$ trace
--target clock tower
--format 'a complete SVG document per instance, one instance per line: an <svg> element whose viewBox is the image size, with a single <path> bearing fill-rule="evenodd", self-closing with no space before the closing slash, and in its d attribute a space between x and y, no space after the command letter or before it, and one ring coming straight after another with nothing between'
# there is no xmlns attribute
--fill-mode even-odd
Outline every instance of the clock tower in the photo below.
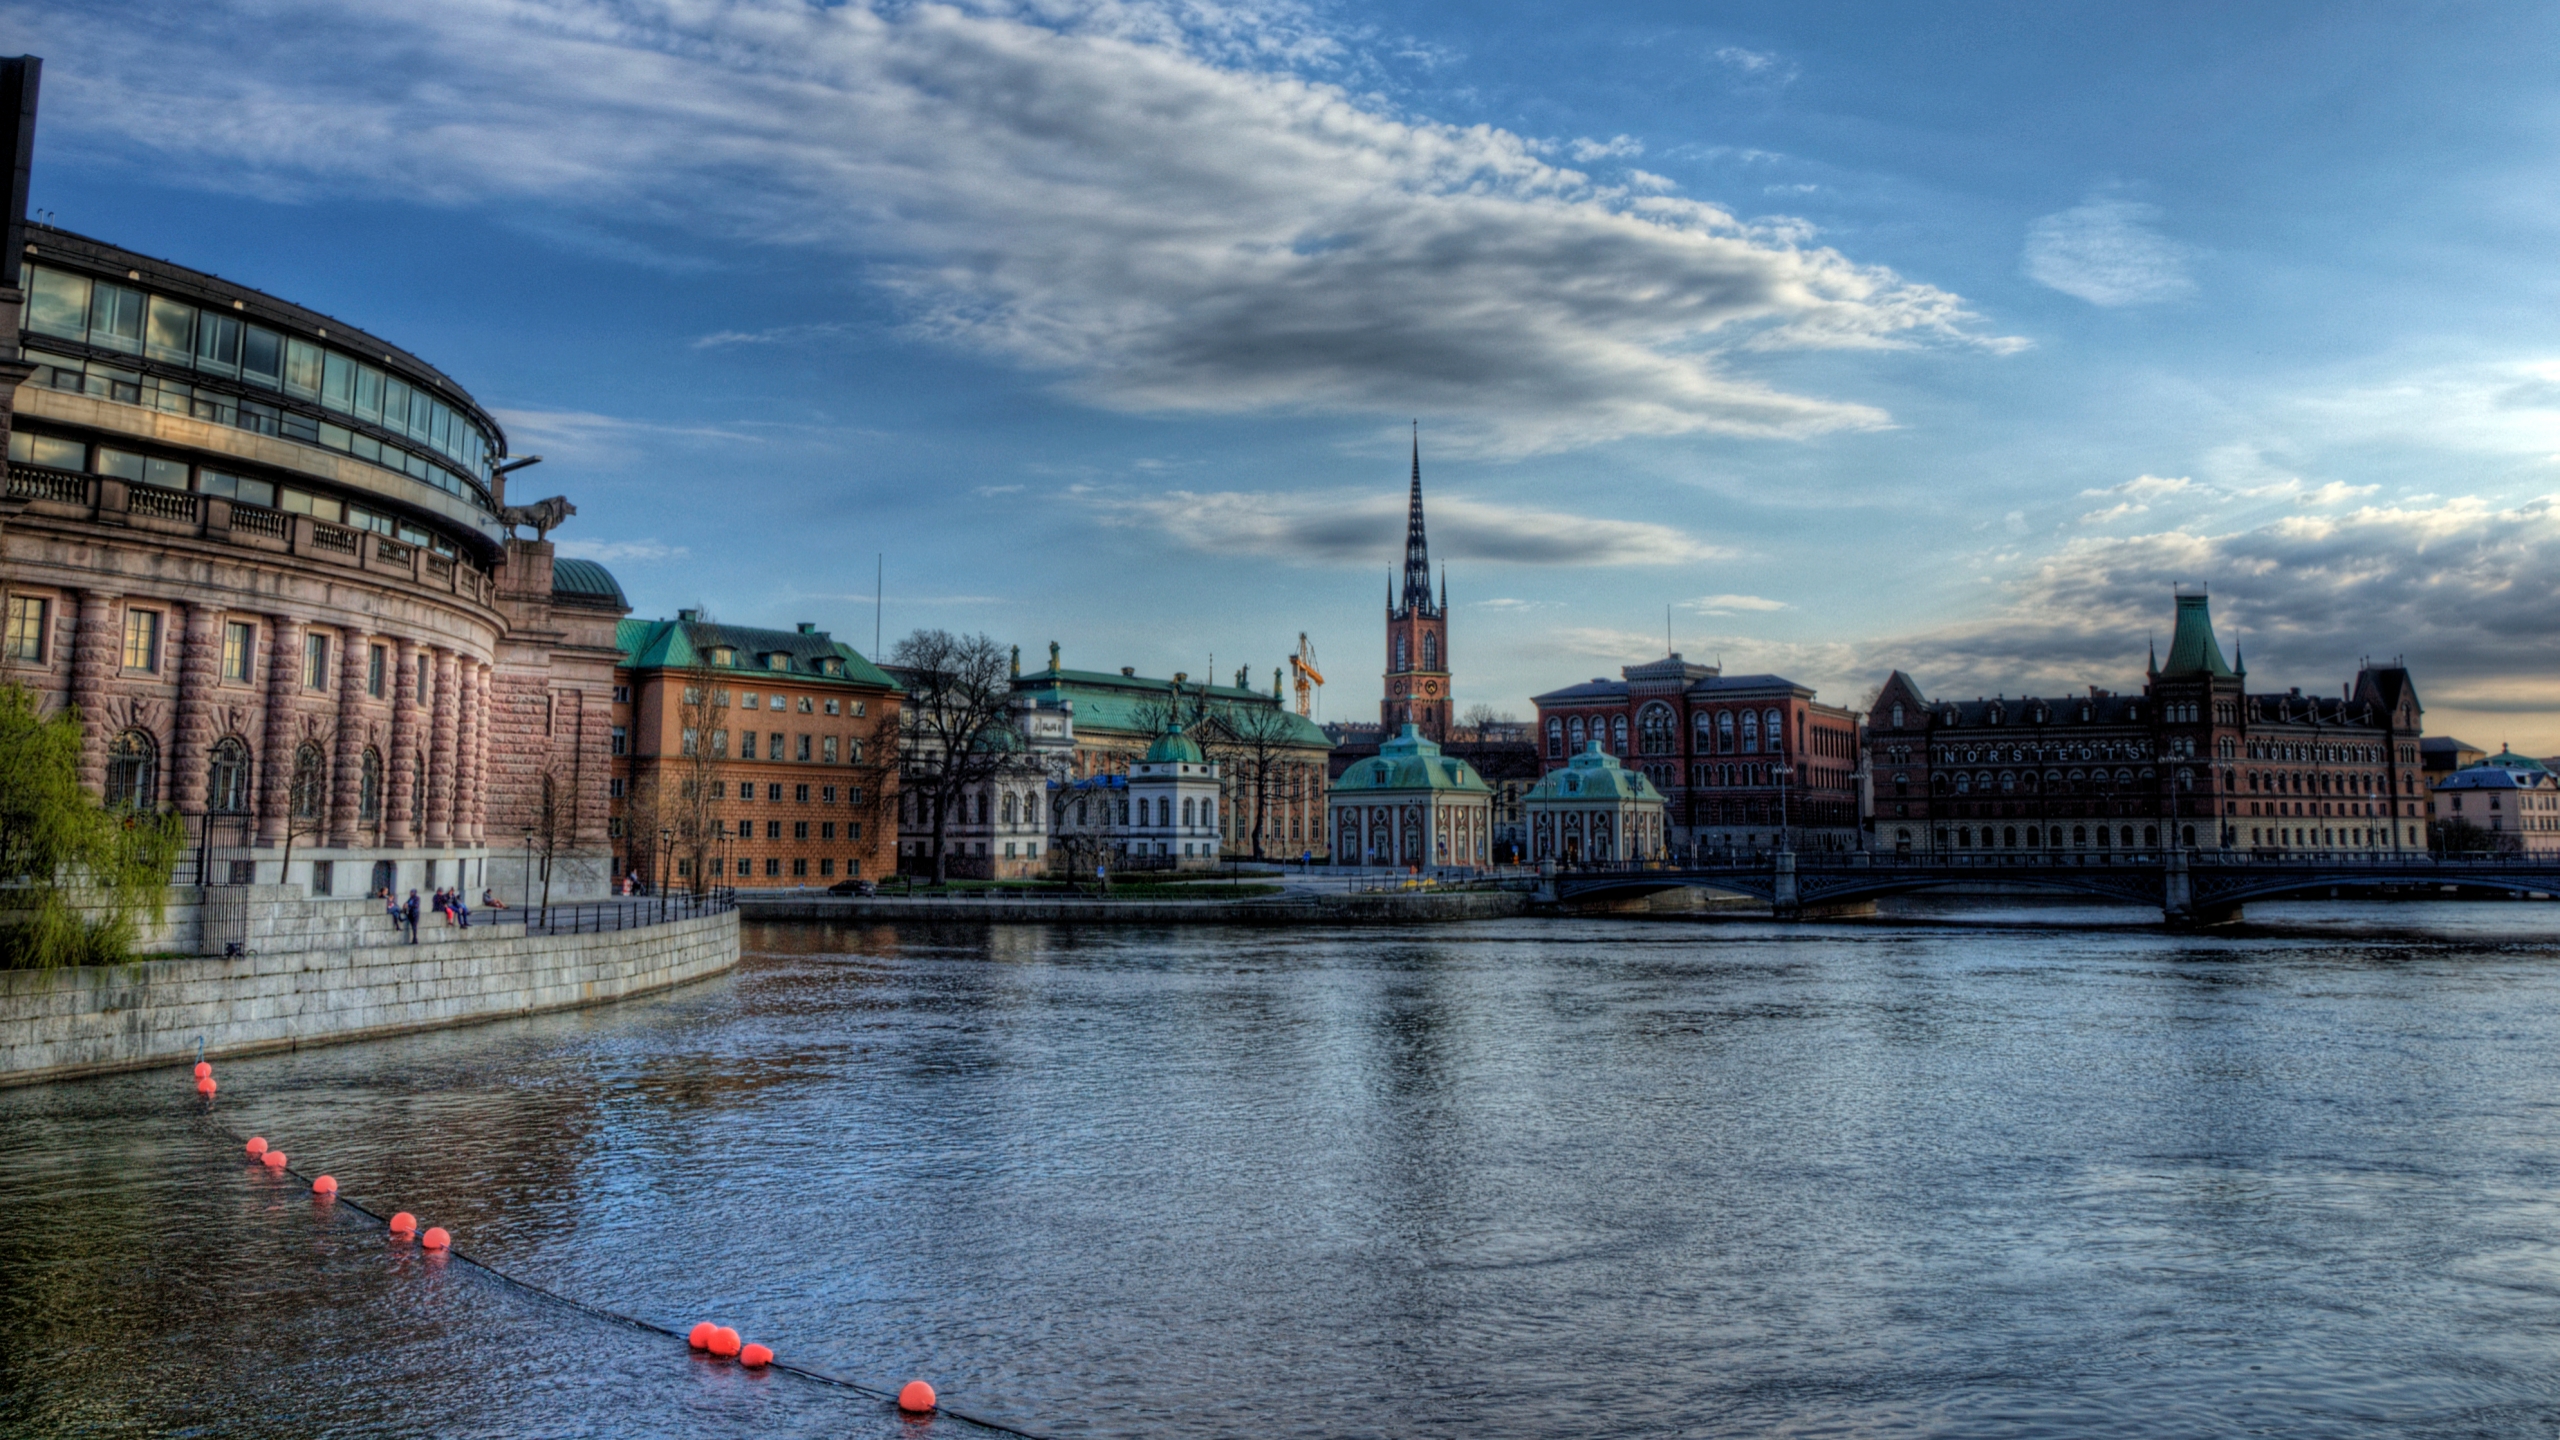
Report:
<svg viewBox="0 0 2560 1440"><path fill-rule="evenodd" d="M1417 427L1413 450L1407 544L1400 598L1391 579L1387 615L1387 663L1382 705L1383 738L1392 739L1406 723L1416 726L1420 734L1438 744L1447 742L1452 715L1447 642L1446 583L1444 572L1438 603L1433 599L1420 478Z"/></svg>

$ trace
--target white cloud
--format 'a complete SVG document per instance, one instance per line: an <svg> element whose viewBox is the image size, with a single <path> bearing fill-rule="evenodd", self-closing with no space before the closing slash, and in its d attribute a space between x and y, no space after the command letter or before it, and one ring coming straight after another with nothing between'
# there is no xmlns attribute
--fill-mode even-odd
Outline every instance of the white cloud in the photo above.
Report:
<svg viewBox="0 0 2560 1440"><path fill-rule="evenodd" d="M2543 695L2560 666L2560 495L2504 506L2466 495L2432 505L2368 505L2340 514L2293 513L2259 526L2223 533L2185 527L2142 536L2075 539L2010 583L2010 602L1989 620L1865 646L1875 672L1896 664L1949 693L2037 687L2049 691L2138 681L2145 632L2166 636L2172 582L2209 582L2225 651L2245 645L2257 687L2331 688L2351 675L2361 657L2407 656L2429 703L2458 696L2471 706Z"/></svg>
<svg viewBox="0 0 2560 1440"><path fill-rule="evenodd" d="M1718 594L1686 602L1681 608L1697 613L1709 615L1729 615L1737 613L1765 613L1793 608L1786 602L1757 596L1740 594Z"/></svg>
<svg viewBox="0 0 2560 1440"><path fill-rule="evenodd" d="M758 438L749 433L713 426L671 426L590 412L496 408L491 413L507 431L509 452L517 456L540 453L550 462L577 461L593 464L615 463L629 459L643 443L671 438L717 441L727 443L752 442ZM543 483L540 470L525 470L510 478L518 492Z"/></svg>
<svg viewBox="0 0 2560 1440"><path fill-rule="evenodd" d="M2159 477L2146 474L2114 486L2086 489L2080 492L2082 498L2118 498L2116 505L2083 514L2078 523L2084 525L2097 525L2148 512L2153 502L2177 496L2209 494L2187 477Z"/></svg>
<svg viewBox="0 0 2560 1440"><path fill-rule="evenodd" d="M845 322L814 322L773 327L751 332L722 331L702 336L691 342L694 349L714 349L741 346L797 344L834 338L851 332L857 327Z"/></svg>
<svg viewBox="0 0 2560 1440"><path fill-rule="evenodd" d="M656 0L283 0L167 8L152 17L148 51L131 46L136 15L57 4L13 16L26 42L56 59L47 120L73 143L153 156L158 175L283 195L367 192L462 207L559 209L600 224L838 252L900 302L915 332L1041 371L1091 404L1137 412L1441 413L1455 443L1504 454L1549 451L1627 436L1699 433L1792 438L1888 423L1872 405L1796 392L1741 368L1747 354L1775 347L1874 348L1974 339L1958 297L1698 201L1603 184L1539 158L1535 143L1504 130L1411 119L1307 74L1341 48L1297 12L1122 0L1005 5ZM711 346L776 342L788 332L743 325L704 339ZM1734 51L1724 62L1765 74L1759 52Z"/></svg>
<svg viewBox="0 0 2560 1440"><path fill-rule="evenodd" d="M1116 523L1153 527L1187 548L1207 553L1257 555L1318 564L1385 564L1401 558L1405 501L1401 495L1354 491L1288 493L1172 491L1142 498L1085 491L1076 496ZM1430 535L1436 558L1537 565L1668 565L1721 557L1727 553L1669 526L1524 509L1443 495L1430 501Z"/></svg>
<svg viewBox="0 0 2560 1440"><path fill-rule="evenodd" d="M1712 52L1711 58L1737 74L1746 86L1783 86L1793 81L1799 73L1798 68L1774 52L1757 50L1739 46L1723 46Z"/></svg>
<svg viewBox="0 0 2560 1440"><path fill-rule="evenodd" d="M1583 138L1573 141L1569 148L1572 157L1578 162L1586 163L1605 159L1632 158L1644 152L1643 143L1621 133L1606 142Z"/></svg>
<svg viewBox="0 0 2560 1440"><path fill-rule="evenodd" d="M563 556L605 562L652 562L684 558L689 555L689 548L653 540L603 541L564 539L556 543L557 553Z"/></svg>
<svg viewBox="0 0 2560 1440"><path fill-rule="evenodd" d="M2029 227L2023 255L2024 272L2036 282L2106 308L2183 299L2195 292L2188 270L2189 248L2162 236L2153 227L2161 215L2157 206L2132 201L2093 197L2076 208L2038 218Z"/></svg>

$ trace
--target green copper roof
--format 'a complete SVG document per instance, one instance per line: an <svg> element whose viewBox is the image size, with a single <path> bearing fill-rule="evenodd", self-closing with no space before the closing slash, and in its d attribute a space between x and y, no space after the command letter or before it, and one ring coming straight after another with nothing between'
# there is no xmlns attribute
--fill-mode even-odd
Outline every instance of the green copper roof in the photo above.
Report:
<svg viewBox="0 0 2560 1440"><path fill-rule="evenodd" d="M1332 792L1424 791L1489 795L1490 787L1467 762L1445 756L1437 745L1421 736L1415 724L1405 724L1399 736L1383 743L1376 758L1353 762L1332 785Z"/></svg>
<svg viewBox="0 0 2560 1440"><path fill-rule="evenodd" d="M2547 772L2547 767L2541 762L2531 757L2516 754L2508 747L2502 745L2501 752L2477 762L2471 768L2486 766L2520 772Z"/></svg>
<svg viewBox="0 0 2560 1440"><path fill-rule="evenodd" d="M618 582L605 567L595 561L573 558L555 558L553 566L552 594L606 602L619 609L628 610L629 604Z"/></svg>
<svg viewBox="0 0 2560 1440"><path fill-rule="evenodd" d="M1152 744L1143 757L1146 763L1203 763L1203 756L1199 746L1185 735L1181 725L1176 724Z"/></svg>
<svg viewBox="0 0 2560 1440"><path fill-rule="evenodd" d="M2202 674L2228 678L2236 673L2225 660L2214 635L2209 610L2209 597L2202 595L2178 595L2176 599L2176 626L2168 659L2158 673L2163 678Z"/></svg>
<svg viewBox="0 0 2560 1440"><path fill-rule="evenodd" d="M1644 774L1626 769L1616 757L1606 754L1595 741L1562 768L1549 773L1522 796L1524 802L1614 800L1660 804L1665 799Z"/></svg>
<svg viewBox="0 0 2560 1440"><path fill-rule="evenodd" d="M625 667L636 670L712 667L742 686L759 676L796 683L831 682L899 689L894 680L854 650L815 630L782 631L693 621L623 619L616 628ZM840 674L827 674L827 661L839 661ZM714 666L714 658L725 650L726 664Z"/></svg>
<svg viewBox="0 0 2560 1440"><path fill-rule="evenodd" d="M1173 720L1196 729L1204 709L1212 719L1249 708L1278 713L1283 719L1286 744L1328 750L1333 746L1320 727L1282 706L1267 692L1222 686L1068 669L1026 671L1014 680L1014 691L1044 700L1066 699L1074 702L1076 731L1155 737Z"/></svg>

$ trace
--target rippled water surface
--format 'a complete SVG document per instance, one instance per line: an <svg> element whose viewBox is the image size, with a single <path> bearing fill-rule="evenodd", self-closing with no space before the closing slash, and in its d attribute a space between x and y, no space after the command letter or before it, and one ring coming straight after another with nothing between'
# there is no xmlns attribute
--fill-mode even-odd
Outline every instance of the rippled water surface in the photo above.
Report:
<svg viewBox="0 0 2560 1440"><path fill-rule="evenodd" d="M374 1209L410 1208L498 1272L662 1326L724 1320L796 1361L879 1387L924 1375L954 1404L1050 1436L2547 1435L2560 1407L2560 905L2253 907L2249 933L2172 938L2125 911L1994 910L1944 902L1871 926L1528 921L1340 932L752 927L737 975L622 1007L220 1065L220 1107L199 1117L181 1070L0 1091L0 1435L980 1435L947 1417L919 1426L865 1396L694 1359L675 1343L390 1244L374 1224L243 1163L227 1133L261 1133Z"/></svg>

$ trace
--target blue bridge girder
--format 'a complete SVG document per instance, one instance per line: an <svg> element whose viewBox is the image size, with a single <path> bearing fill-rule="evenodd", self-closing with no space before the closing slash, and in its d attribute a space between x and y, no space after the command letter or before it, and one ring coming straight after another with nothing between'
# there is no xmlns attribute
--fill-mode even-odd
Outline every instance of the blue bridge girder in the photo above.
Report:
<svg viewBox="0 0 2560 1440"><path fill-rule="evenodd" d="M1768 899L1783 917L1893 894L1988 883L2159 907L2170 922L2232 918L2247 901L2315 894L2346 886L2473 887L2523 894L2560 894L2560 858L2434 857L2421 854L2338 852L2233 853L2174 850L2093 855L1892 856L1875 854L1798 853L1703 865L1641 864L1561 869L1549 881L1548 898L1566 905L1688 886Z"/></svg>

